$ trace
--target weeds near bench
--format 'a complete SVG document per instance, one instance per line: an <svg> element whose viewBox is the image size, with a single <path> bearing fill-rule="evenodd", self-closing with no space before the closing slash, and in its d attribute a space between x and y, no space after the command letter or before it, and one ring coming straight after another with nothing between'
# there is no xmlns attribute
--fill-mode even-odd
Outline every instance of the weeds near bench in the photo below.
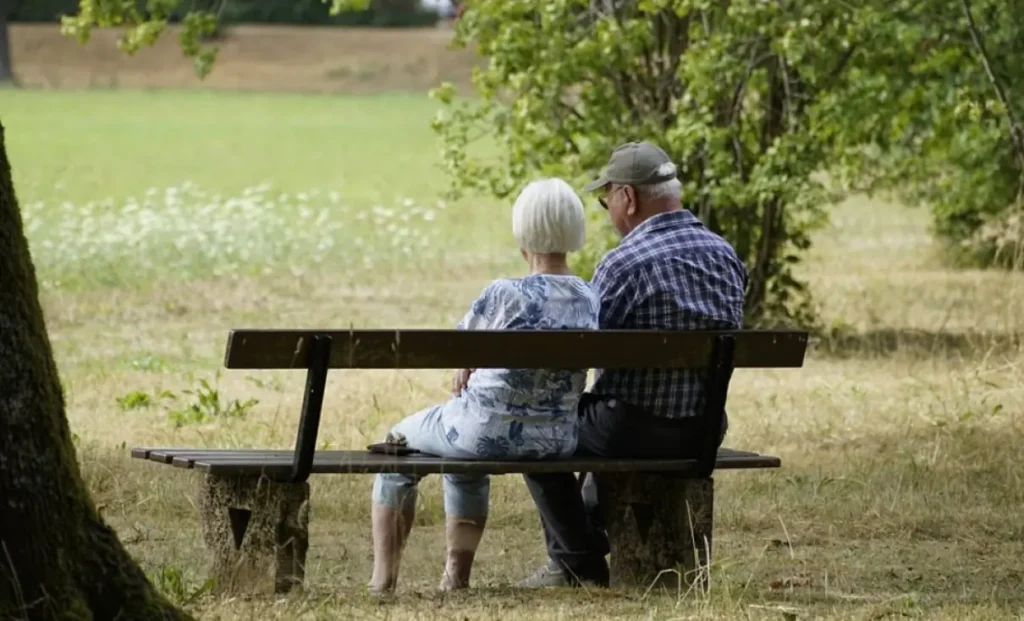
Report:
<svg viewBox="0 0 1024 621"><path fill-rule="evenodd" d="M168 411L168 418L175 428L195 424L200 424L223 418L244 419L259 401L253 398L242 401L235 399L228 400L223 397L218 387L220 372L215 375L213 385L207 379L200 379L194 389L186 389L177 394L165 389L151 393L139 389L116 398L117 405L124 411L154 407L160 400L176 400L186 395L192 398L191 402Z"/></svg>
<svg viewBox="0 0 1024 621"><path fill-rule="evenodd" d="M136 390L115 399L122 410L129 410L145 408L156 405L156 402L161 399L172 399L176 396L171 392L167 390L163 390L150 394L144 391Z"/></svg>
<svg viewBox="0 0 1024 621"><path fill-rule="evenodd" d="M175 427L179 427L191 424L201 424L214 419L225 418L245 418L253 407L258 404L258 400L253 398L242 401L235 399L227 400L222 398L217 385L220 375L219 371L215 377L215 382L213 386L205 379L200 379L196 389L183 390L181 394L193 396L195 400L184 408L170 412L169 417Z"/></svg>

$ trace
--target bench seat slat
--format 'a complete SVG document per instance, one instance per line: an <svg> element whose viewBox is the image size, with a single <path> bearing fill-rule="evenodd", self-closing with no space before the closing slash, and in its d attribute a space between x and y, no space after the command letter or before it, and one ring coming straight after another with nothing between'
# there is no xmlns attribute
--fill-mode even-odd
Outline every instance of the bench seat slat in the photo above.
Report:
<svg viewBox="0 0 1024 621"><path fill-rule="evenodd" d="M148 455L137 457L164 464L172 464L175 459L191 458L192 459L204 457L217 454L217 451L209 449L152 449L148 451ZM243 449L231 451L238 456L246 456L259 457L270 454L284 456L290 459L294 454L293 450L270 451L263 449Z"/></svg>
<svg viewBox="0 0 1024 621"><path fill-rule="evenodd" d="M163 456L159 459L151 459L158 463L169 464L181 468L193 468L198 463L206 465L256 464L275 467L284 464L291 465L294 454L292 451L257 453L256 452L222 455L207 453L184 453ZM383 456L387 461L376 460L377 455L360 451L352 451L352 456L321 455L327 451L317 451L312 472L335 472L336 470L324 470L316 468L316 464L346 464L359 468L376 468L395 463L402 466L412 462L422 467L425 462L432 468L435 461L440 462L438 458L420 455L397 458ZM480 460L448 459L442 461L448 464L465 462L488 464L517 464L527 463L548 464L556 460ZM757 458L762 459L769 457L744 451L732 451L724 455L719 453L719 464L737 459ZM601 459L600 462L611 461L627 461L631 463L647 463L653 460L645 459L617 460ZM688 463L693 460L685 459L670 459L665 461ZM598 458L576 458L574 462L583 461L587 463ZM371 469L366 472L391 471L395 470L385 470ZM368 455L374 459L360 459ZM347 472L356 470L337 470ZM329 469L334 465L326 465Z"/></svg>
<svg viewBox="0 0 1024 621"><path fill-rule="evenodd" d="M665 459L610 459L583 457L560 460L528 461L504 460L457 460L417 455L399 457L352 450L316 451L311 472L321 474L365 474L387 472L414 474L457 473L495 474L545 472L621 472L630 471L686 473L695 467L695 460ZM148 455L149 460L184 468L189 468L215 475L263 474L275 479L288 477L291 472L293 452L288 450L178 449L133 450L133 455ZM778 468L781 464L780 458L750 452L722 448L719 452L716 469Z"/></svg>

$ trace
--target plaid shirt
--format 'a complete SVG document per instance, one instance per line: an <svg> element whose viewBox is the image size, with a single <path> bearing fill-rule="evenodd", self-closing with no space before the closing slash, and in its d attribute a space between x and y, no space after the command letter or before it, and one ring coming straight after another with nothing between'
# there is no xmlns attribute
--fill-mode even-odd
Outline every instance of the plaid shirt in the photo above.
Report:
<svg viewBox="0 0 1024 621"><path fill-rule="evenodd" d="M623 238L619 246L608 253L597 267L592 283L601 298L600 329L708 329L738 329L742 327L744 298L747 276L745 266L725 240L705 227L690 211L682 210L657 215L647 220ZM611 369L600 371L591 392L616 398L643 408L651 415L672 418L688 417L701 413L704 372L698 370L642 369Z"/></svg>

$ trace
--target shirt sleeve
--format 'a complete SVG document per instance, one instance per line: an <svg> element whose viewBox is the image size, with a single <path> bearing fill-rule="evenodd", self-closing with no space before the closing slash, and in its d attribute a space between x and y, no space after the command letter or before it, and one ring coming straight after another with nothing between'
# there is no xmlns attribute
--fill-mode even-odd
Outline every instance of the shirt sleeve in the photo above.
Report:
<svg viewBox="0 0 1024 621"><path fill-rule="evenodd" d="M634 308L637 290L635 276L627 272L615 271L605 263L600 263L597 268L592 281L592 285L596 291L600 301L599 325L601 329L614 329L626 327L627 320Z"/></svg>
<svg viewBox="0 0 1024 621"><path fill-rule="evenodd" d="M471 305L469 309L456 326L456 330L483 330L494 329L500 314L499 294L500 290L496 283L491 283Z"/></svg>

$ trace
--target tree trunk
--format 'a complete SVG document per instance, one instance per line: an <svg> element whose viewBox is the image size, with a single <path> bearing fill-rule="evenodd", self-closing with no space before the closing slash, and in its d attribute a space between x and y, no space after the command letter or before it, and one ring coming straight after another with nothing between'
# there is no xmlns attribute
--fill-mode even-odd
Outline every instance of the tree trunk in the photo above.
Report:
<svg viewBox="0 0 1024 621"><path fill-rule="evenodd" d="M175 620L191 618L162 598L123 547L115 533L99 515L82 480L70 434L61 387L38 296L38 286L13 187L11 172L4 144L4 131L0 124L0 440L0 601L0 619Z"/></svg>
<svg viewBox="0 0 1024 621"><path fill-rule="evenodd" d="M11 10L10 0L0 0L0 85L9 84L14 84L14 77L11 59L9 28L9 14Z"/></svg>

